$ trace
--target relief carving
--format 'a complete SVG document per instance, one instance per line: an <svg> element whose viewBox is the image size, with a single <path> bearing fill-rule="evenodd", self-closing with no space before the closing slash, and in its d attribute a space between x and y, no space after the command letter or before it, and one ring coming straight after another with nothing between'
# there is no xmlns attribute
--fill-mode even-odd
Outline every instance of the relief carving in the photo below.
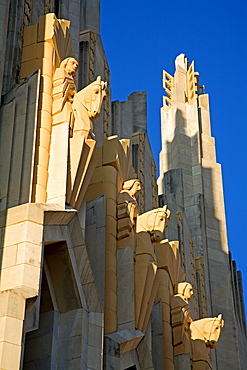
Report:
<svg viewBox="0 0 247 370"><path fill-rule="evenodd" d="M176 290L176 294L172 297L171 302L171 311L173 334L173 342L174 346L179 346L177 345L183 344L184 346L183 350L189 350L189 326L192 321L190 310L189 301L193 293L192 285L186 282L182 282L177 284Z"/></svg>
<svg viewBox="0 0 247 370"><path fill-rule="evenodd" d="M222 315L218 315L218 317L211 317L193 321L191 317L189 302L193 294L192 285L186 282L177 283L175 294L171 300L171 313L173 333L174 354L177 355L190 352L193 363L193 369L199 369L206 370L211 368L210 357L210 353L209 349L215 349L225 321L222 319Z"/></svg>
<svg viewBox="0 0 247 370"><path fill-rule="evenodd" d="M65 121L69 123L69 137L73 137L74 135L81 136L85 136L85 138L94 138L92 121L90 121L99 117L102 103L106 95L106 89L107 83L102 81L99 75L96 80L78 92L76 91L76 87L74 79L79 64L75 58L70 57L65 59L61 62L60 67L56 69L53 80L53 125L60 123Z"/></svg>

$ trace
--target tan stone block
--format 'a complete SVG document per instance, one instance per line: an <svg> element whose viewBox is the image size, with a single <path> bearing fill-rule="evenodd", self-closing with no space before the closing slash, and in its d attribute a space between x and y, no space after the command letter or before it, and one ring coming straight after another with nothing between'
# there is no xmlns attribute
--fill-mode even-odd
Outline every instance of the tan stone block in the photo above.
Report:
<svg viewBox="0 0 247 370"><path fill-rule="evenodd" d="M103 165L110 165L108 164L114 165L117 159L117 154L119 146L119 143L118 136L113 136L106 139L105 139L103 147Z"/></svg>
<svg viewBox="0 0 247 370"><path fill-rule="evenodd" d="M23 63L38 57L40 47L39 47L40 45L36 43L37 44L33 44L29 45L23 47L22 54L22 63Z"/></svg>
<svg viewBox="0 0 247 370"><path fill-rule="evenodd" d="M170 294L169 289L161 285L160 285L157 292L156 299L157 300L161 299L162 301L163 302L169 305L170 305Z"/></svg>
<svg viewBox="0 0 247 370"><path fill-rule="evenodd" d="M104 326L105 334L106 334L117 331L117 316L116 312L115 312L110 309L106 309L104 315Z"/></svg>
<svg viewBox="0 0 247 370"><path fill-rule="evenodd" d="M117 189L116 185L111 182L104 182L103 185L103 193L105 193L107 197L113 199L115 201L117 201Z"/></svg>
<svg viewBox="0 0 247 370"><path fill-rule="evenodd" d="M37 184L35 186L35 202L40 203L45 203L47 198L47 194L46 189L44 189L41 185Z"/></svg>
<svg viewBox="0 0 247 370"><path fill-rule="evenodd" d="M43 58L50 59L52 62L53 52L53 45L47 42L42 42L44 43L37 43L24 46L22 54L22 62L26 62L35 58L37 59L41 59Z"/></svg>
<svg viewBox="0 0 247 370"><path fill-rule="evenodd" d="M164 357L170 359L173 363L173 345L170 341L165 338L164 337L163 341Z"/></svg>
<svg viewBox="0 0 247 370"><path fill-rule="evenodd" d="M29 298L37 295L39 290L40 270L38 267L25 264L20 264L22 265L18 265L8 268L2 269L1 285L1 291L5 290L18 289L18 292L22 292L24 297Z"/></svg>
<svg viewBox="0 0 247 370"><path fill-rule="evenodd" d="M157 277L159 280L161 285L162 285L168 288L170 287L170 279L169 275L167 271L163 269L159 269L158 267L157 273Z"/></svg>
<svg viewBox="0 0 247 370"><path fill-rule="evenodd" d="M102 194L104 193L103 188L103 182L98 182L98 183L90 185L89 186L86 193L86 199L87 203L89 203L98 197Z"/></svg>
<svg viewBox="0 0 247 370"><path fill-rule="evenodd" d="M42 241L43 230L42 226L36 223L29 221L25 221L17 224L11 225L6 228L5 237L5 245L8 246L28 241L35 244L40 245Z"/></svg>
<svg viewBox="0 0 247 370"><path fill-rule="evenodd" d="M100 147L95 148L95 149L93 153L93 159L95 160L96 164L96 168L103 165L102 161L103 157L103 148L102 146Z"/></svg>
<svg viewBox="0 0 247 370"><path fill-rule="evenodd" d="M112 254L116 255L116 250L117 244L116 237L114 235L107 233L106 238L106 250L109 252L114 253Z"/></svg>
<svg viewBox="0 0 247 370"><path fill-rule="evenodd" d="M25 315L25 307L26 301L24 297L20 294L14 291L8 290L9 291L4 291L0 292L0 317L6 316L16 318L22 320L23 320Z"/></svg>
<svg viewBox="0 0 247 370"><path fill-rule="evenodd" d="M48 179L48 173L47 169L42 166L44 165L37 165L37 184L41 185L42 187L46 188Z"/></svg>
<svg viewBox="0 0 247 370"><path fill-rule="evenodd" d="M41 266L41 262L42 246L38 246L34 244L27 242L22 243L18 244L18 250L17 255L16 264L20 264L24 263L39 267Z"/></svg>
<svg viewBox="0 0 247 370"><path fill-rule="evenodd" d="M9 343L4 342L0 343L0 369L9 370L19 369L20 365L21 350L21 346L12 344L10 343Z"/></svg>
<svg viewBox="0 0 247 370"><path fill-rule="evenodd" d="M159 283L159 282L155 277L153 285L150 293L149 300L147 304L147 310L146 308L145 318L143 322L142 329L141 331L144 333L146 332L147 326L151 316L151 314L155 300L155 297L158 289Z"/></svg>
<svg viewBox="0 0 247 370"><path fill-rule="evenodd" d="M164 321L162 322L163 332L163 338L168 340L171 344L172 342L172 329L170 324Z"/></svg>
<svg viewBox="0 0 247 370"><path fill-rule="evenodd" d="M162 320L169 323L170 325L170 320L171 314L170 305L164 302L162 302Z"/></svg>
<svg viewBox="0 0 247 370"><path fill-rule="evenodd" d="M48 168L49 161L49 157L50 155L47 149L48 148L41 147L40 145L39 150L39 163L43 165L42 166L46 169ZM43 186L45 187L44 184Z"/></svg>
<svg viewBox="0 0 247 370"><path fill-rule="evenodd" d="M107 270L106 272L105 270L105 284L106 284L108 289L110 289L115 292L117 291L117 278L115 273L111 270Z"/></svg>
<svg viewBox="0 0 247 370"><path fill-rule="evenodd" d="M54 52L54 48L52 44L49 42L40 42L38 43L39 47L39 52L38 57L41 58L50 59L52 62ZM52 73L51 76L53 75Z"/></svg>
<svg viewBox="0 0 247 370"><path fill-rule="evenodd" d="M40 60L33 58L33 59L22 63L21 65L20 78L22 81L25 77L26 78L39 69L41 69L42 65L41 60Z"/></svg>
<svg viewBox="0 0 247 370"><path fill-rule="evenodd" d="M154 251L154 244L150 242L150 234L146 232L140 232L136 234L136 246L135 250L136 256L141 255L148 255L154 260L156 260L156 257Z"/></svg>
<svg viewBox="0 0 247 370"><path fill-rule="evenodd" d="M118 183L117 182L117 175L118 175L117 171L114 167L110 166L101 166L103 167L98 167L96 168L94 173L90 182L91 184L96 183L100 180L100 181L104 181L111 182L114 184Z"/></svg>
<svg viewBox="0 0 247 370"><path fill-rule="evenodd" d="M9 208L7 212L7 216L6 225L9 226L25 221L28 221L37 223L43 226L44 211L34 203L25 203L27 204L20 205L16 207Z"/></svg>
<svg viewBox="0 0 247 370"><path fill-rule="evenodd" d="M42 58L41 60L41 64L42 68L41 66L42 75L45 75L49 77L53 75L53 67L54 69L53 65L52 60L47 58Z"/></svg>
<svg viewBox="0 0 247 370"><path fill-rule="evenodd" d="M199 340L191 340L192 351L193 355L193 362L196 361L202 361L209 362L210 356L210 349L206 347L205 341L197 339Z"/></svg>
<svg viewBox="0 0 247 370"><path fill-rule="evenodd" d="M125 353L133 350L137 348L138 344L139 344L143 337L138 337L120 344L120 354L124 354Z"/></svg>
<svg viewBox="0 0 247 370"><path fill-rule="evenodd" d="M50 147L51 136L50 132L46 130L47 129L41 127L40 129L39 136L39 146L41 146L45 148L49 151Z"/></svg>
<svg viewBox="0 0 247 370"><path fill-rule="evenodd" d="M173 342L174 346L176 346L182 344L183 344L184 331L184 327L181 325L182 326L174 327L173 330Z"/></svg>
<svg viewBox="0 0 247 370"><path fill-rule="evenodd" d="M200 94L198 97L199 101L199 105L201 109L205 109L205 110L209 111L209 98L208 94Z"/></svg>
<svg viewBox="0 0 247 370"><path fill-rule="evenodd" d="M13 246L8 246L3 249L2 264L2 268L6 268L12 266L13 266L16 264L17 254L17 245L11 245Z"/></svg>
<svg viewBox="0 0 247 370"><path fill-rule="evenodd" d="M38 114L39 114L39 119L41 126L49 132L51 132L52 122L52 117L50 113L44 110L40 110Z"/></svg>
<svg viewBox="0 0 247 370"><path fill-rule="evenodd" d="M116 274L117 264L116 259L116 255L115 255L112 253L108 251L106 251L105 256L105 270L112 271Z"/></svg>
<svg viewBox="0 0 247 370"><path fill-rule="evenodd" d="M46 110L47 112L51 112L52 110L52 96L49 94L45 92L41 92L43 93L40 93L39 97L40 101L40 109L42 110Z"/></svg>
<svg viewBox="0 0 247 370"><path fill-rule="evenodd" d="M148 307L149 302L153 304L154 298L154 296L151 300L152 294L152 290L154 290L154 282L156 274L157 269L157 265L155 263L149 262L147 275L146 277L145 286L142 299L140 313L138 320L138 324L137 326L141 331L143 330L143 326L145 319ZM136 274L137 280L138 278ZM153 293L155 294L155 290Z"/></svg>
<svg viewBox="0 0 247 370"><path fill-rule="evenodd" d="M145 285L147 279L148 271L150 260L150 256L148 255L139 255L135 257L136 261L135 262L135 321L137 326L139 319L141 310L143 295L144 295Z"/></svg>
<svg viewBox="0 0 247 370"><path fill-rule="evenodd" d="M3 316L4 317L0 317L0 342L8 342L17 345L21 345L22 334L23 320L18 319L13 317Z"/></svg>
<svg viewBox="0 0 247 370"><path fill-rule="evenodd" d="M182 279L183 273L183 269L181 268L180 257L178 249L178 242L165 242L155 245L155 253L157 257L158 267L160 269L165 269L169 274L170 279L173 285L177 284Z"/></svg>
<svg viewBox="0 0 247 370"><path fill-rule="evenodd" d="M51 40L54 34L54 27L57 23L58 22L54 13L49 13L45 15L40 17L39 16L38 31L38 42L41 42L47 40Z"/></svg>
<svg viewBox="0 0 247 370"><path fill-rule="evenodd" d="M116 238L117 230L117 223L115 218L111 216L108 216L107 214L106 219L106 227L107 233L109 233L115 236Z"/></svg>
<svg viewBox="0 0 247 370"><path fill-rule="evenodd" d="M25 46L29 45L34 44L37 42L38 30L38 24L36 24L31 26L23 28L23 45Z"/></svg>
<svg viewBox="0 0 247 370"><path fill-rule="evenodd" d="M173 361L167 358L164 358L164 369L167 370L174 370L174 365Z"/></svg>
<svg viewBox="0 0 247 370"><path fill-rule="evenodd" d="M117 248L119 249L124 248L130 246L134 246L135 244L135 235L133 231L131 232L130 232L129 236L124 238L120 240L118 240L117 244Z"/></svg>
<svg viewBox="0 0 247 370"><path fill-rule="evenodd" d="M118 239L120 239L126 236L128 236L133 227L133 223L131 222L130 218L121 218L123 219L119 219L117 223L118 235Z"/></svg>
<svg viewBox="0 0 247 370"><path fill-rule="evenodd" d="M129 213L128 203L126 202L119 203L119 201L118 199L117 212L118 219L129 217L129 216L130 211Z"/></svg>
<svg viewBox="0 0 247 370"><path fill-rule="evenodd" d="M50 76L42 75L41 78L41 88L40 86L41 92L45 92L51 95L52 93L52 77Z"/></svg>
<svg viewBox="0 0 247 370"><path fill-rule="evenodd" d="M110 198L107 198L106 201L106 215L108 215L114 217L116 220L116 201Z"/></svg>
<svg viewBox="0 0 247 370"><path fill-rule="evenodd" d="M191 342L189 337L186 333L183 337L183 343L175 347L174 348L174 356L175 354L175 348L177 353L178 352L177 349L179 349L180 353L180 354L187 353L191 353Z"/></svg>
<svg viewBox="0 0 247 370"><path fill-rule="evenodd" d="M105 289L105 308L112 309L110 310L116 311L117 307L117 296L116 291L114 291L110 289Z"/></svg>
<svg viewBox="0 0 247 370"><path fill-rule="evenodd" d="M192 369L195 370L211 370L212 368L213 367L209 366L208 362L204 361L195 361L197 362L193 362Z"/></svg>

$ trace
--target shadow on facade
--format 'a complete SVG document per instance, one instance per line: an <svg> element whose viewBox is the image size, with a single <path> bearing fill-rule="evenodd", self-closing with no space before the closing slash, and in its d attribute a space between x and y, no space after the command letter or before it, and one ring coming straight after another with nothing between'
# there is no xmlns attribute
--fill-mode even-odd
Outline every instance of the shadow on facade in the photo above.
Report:
<svg viewBox="0 0 247 370"><path fill-rule="evenodd" d="M215 316L222 313L226 323L222 336L215 351L220 352L220 347L228 348L225 342L231 337L233 332L245 332L245 320L240 276L231 262L231 277L229 273L229 260L224 209L224 204L220 166L210 157L215 154L206 152L202 140L202 131L200 119L200 107L199 109L199 132L192 136L187 135L187 123L182 111L177 110L175 119L176 123L173 141L165 143L168 149L168 156L167 161L169 170L163 174L162 184L163 193L159 198L160 206L167 204L171 212L171 218L166 236L171 240L179 240L182 263L186 273L186 280L192 282L194 290L194 298L193 303L196 318ZM203 161L206 157L207 163L211 161L212 167L205 167ZM234 316L235 309L236 320Z"/></svg>

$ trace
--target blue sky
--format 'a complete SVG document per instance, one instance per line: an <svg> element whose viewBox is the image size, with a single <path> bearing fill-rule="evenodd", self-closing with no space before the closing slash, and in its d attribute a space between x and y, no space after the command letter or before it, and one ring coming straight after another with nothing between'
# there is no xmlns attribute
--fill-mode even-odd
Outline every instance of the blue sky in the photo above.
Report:
<svg viewBox="0 0 247 370"><path fill-rule="evenodd" d="M216 140L217 161L222 164L229 247L239 269L243 272L245 296L245 305L247 305L247 238L246 215L247 210L246 183L247 177L246 164L247 130L247 6L246 0L228 1L217 0L199 1L191 0L187 2L179 0L173 1L157 0L152 2L145 0L101 0L101 33L111 72L111 78L112 100L126 100L128 95L134 91L146 90L148 99L148 130L155 159L158 168L158 154L161 148L160 139L160 109L162 102L163 91L162 86L162 69L174 74L174 60L181 52L185 53L189 61L195 60L195 70L200 73L200 83L206 86L205 92L210 94L210 103L212 134Z"/></svg>

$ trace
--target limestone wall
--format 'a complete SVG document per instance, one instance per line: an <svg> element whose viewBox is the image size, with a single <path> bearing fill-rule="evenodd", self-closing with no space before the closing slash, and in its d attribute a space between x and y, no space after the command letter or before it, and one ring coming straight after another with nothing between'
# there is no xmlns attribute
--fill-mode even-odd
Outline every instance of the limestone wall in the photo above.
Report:
<svg viewBox="0 0 247 370"><path fill-rule="evenodd" d="M182 54L176 58L176 69L174 77L164 72L163 84L168 97L164 99L164 105L161 110L162 132L162 150L160 154L160 167L159 192L164 194L168 204L176 204L177 210L184 210L193 240L196 263L194 273L197 277L198 292L202 289L198 302L201 313L212 315L223 314L226 324L223 336L216 351L217 364L215 368L222 369L230 365L232 369L240 369L239 354L239 343L236 337L237 324L233 301L233 294L229 270L228 251L222 182L221 167L216 161L216 157L214 139L211 135L208 95L201 90L199 79L199 74L194 72L194 62L188 66L186 57ZM204 294L207 306L201 300ZM201 284L201 280L205 280L203 286Z"/></svg>

